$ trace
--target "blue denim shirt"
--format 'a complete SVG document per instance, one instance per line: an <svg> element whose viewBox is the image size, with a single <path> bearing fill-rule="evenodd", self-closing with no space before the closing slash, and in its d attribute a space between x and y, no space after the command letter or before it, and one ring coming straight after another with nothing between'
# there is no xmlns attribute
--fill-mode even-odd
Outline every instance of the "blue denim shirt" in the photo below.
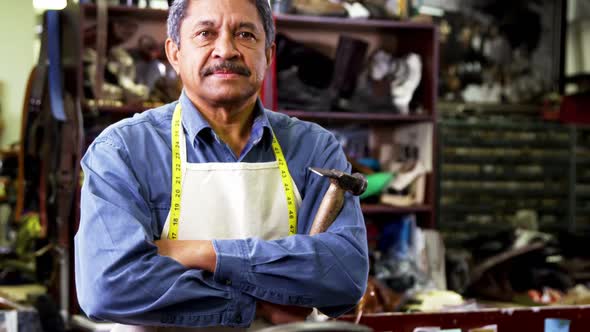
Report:
<svg viewBox="0 0 590 332"><path fill-rule="evenodd" d="M331 133L317 125L266 110L258 103L250 138L241 156L235 156L231 149L222 142L187 97L183 93L179 100L183 107L182 122L186 135L188 161L192 163L213 162L264 162L276 160L271 147L273 129L283 150L291 174L302 196L302 203L298 213L298 235L271 241L254 238L212 241L218 257L215 273L185 267L168 257L158 255L154 241L160 237L170 205L171 177L171 119L176 102L151 110L121 121L104 130L88 149L82 161L84 180L82 188L80 225L75 238L75 265L77 294L82 310L92 318L139 325L220 326L247 327L254 319L257 299L279 304L315 307L333 317L352 309L365 291L368 271L366 232L358 198L346 194L343 210L328 231L312 237L307 235L319 204L330 182L308 171L308 167L332 168L350 171L350 167L339 144ZM231 208L231 202L227 205L218 208Z"/></svg>

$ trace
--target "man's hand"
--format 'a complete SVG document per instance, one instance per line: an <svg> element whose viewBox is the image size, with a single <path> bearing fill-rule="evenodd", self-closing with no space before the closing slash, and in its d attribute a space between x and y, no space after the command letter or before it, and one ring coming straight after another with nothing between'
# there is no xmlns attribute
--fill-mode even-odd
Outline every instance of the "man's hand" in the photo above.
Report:
<svg viewBox="0 0 590 332"><path fill-rule="evenodd" d="M215 272L216 262L216 253L211 241L207 240L159 240L154 242L158 248L158 253L163 256L168 256L177 261L181 264L188 268L206 270L211 272Z"/></svg>
<svg viewBox="0 0 590 332"><path fill-rule="evenodd" d="M294 306L288 306L275 304L263 301L258 301L256 315L262 318L275 325L304 321L309 314L311 314L312 310L311 308L300 307Z"/></svg>

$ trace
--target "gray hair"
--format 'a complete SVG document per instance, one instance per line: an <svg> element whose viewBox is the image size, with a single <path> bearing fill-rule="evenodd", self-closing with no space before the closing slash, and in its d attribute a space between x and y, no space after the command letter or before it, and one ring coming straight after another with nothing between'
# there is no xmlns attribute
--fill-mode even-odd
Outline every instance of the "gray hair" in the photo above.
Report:
<svg viewBox="0 0 590 332"><path fill-rule="evenodd" d="M173 4L170 7L167 22L168 37L171 38L174 43L180 47L180 27L182 22L185 17L188 6L188 2L192 0L174 0ZM271 10L269 0L250 0L255 2L256 7L264 28L265 34L265 47L267 48L271 46L275 37L275 27Z"/></svg>

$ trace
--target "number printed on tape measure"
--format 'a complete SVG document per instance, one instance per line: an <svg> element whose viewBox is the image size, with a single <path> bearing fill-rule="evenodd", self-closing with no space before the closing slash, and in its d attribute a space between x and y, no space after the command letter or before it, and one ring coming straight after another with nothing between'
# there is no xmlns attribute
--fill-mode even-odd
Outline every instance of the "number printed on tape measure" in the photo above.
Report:
<svg viewBox="0 0 590 332"><path fill-rule="evenodd" d="M287 164L279 144L273 132L273 139L272 144L280 171L281 178L285 192L288 211L289 229L289 235L293 235L296 234L297 228L297 213L296 209L295 200L294 190L291 183L292 179L289 172Z"/></svg>

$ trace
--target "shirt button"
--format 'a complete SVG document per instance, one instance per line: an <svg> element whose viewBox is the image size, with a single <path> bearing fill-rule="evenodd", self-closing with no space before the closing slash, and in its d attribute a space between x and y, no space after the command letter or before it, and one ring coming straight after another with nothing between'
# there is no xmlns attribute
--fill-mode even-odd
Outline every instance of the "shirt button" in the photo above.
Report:
<svg viewBox="0 0 590 332"><path fill-rule="evenodd" d="M242 321L241 315L240 314L236 314L235 318L235 322L238 324L240 324Z"/></svg>
<svg viewBox="0 0 590 332"><path fill-rule="evenodd" d="M229 286L230 284L231 286L232 282L231 280L227 280L226 279L225 284Z"/></svg>

